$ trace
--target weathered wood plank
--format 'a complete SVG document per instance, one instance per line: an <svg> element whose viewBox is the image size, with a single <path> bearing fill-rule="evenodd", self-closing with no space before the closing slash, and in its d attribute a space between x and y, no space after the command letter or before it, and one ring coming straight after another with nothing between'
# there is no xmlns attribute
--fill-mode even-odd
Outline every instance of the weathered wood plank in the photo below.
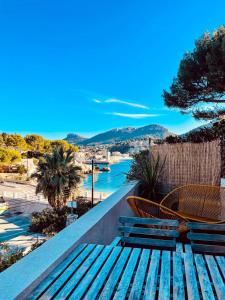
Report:
<svg viewBox="0 0 225 300"><path fill-rule="evenodd" d="M153 239L147 238L129 237L122 237L122 239L121 240L126 243L131 244L142 245L158 247L162 247L175 248L176 244L176 241L174 240L167 240Z"/></svg>
<svg viewBox="0 0 225 300"><path fill-rule="evenodd" d="M162 251L162 253L161 260L162 258L161 267L160 279L159 292L159 299L165 299L163 300L170 299L170 260L170 252L168 251Z"/></svg>
<svg viewBox="0 0 225 300"><path fill-rule="evenodd" d="M156 291L157 289L158 273L160 261L160 250L153 250L152 252L150 265L149 268L146 281L145 289L144 293L143 300L155 300Z"/></svg>
<svg viewBox="0 0 225 300"><path fill-rule="evenodd" d="M156 236L173 237L177 237L179 236L179 232L175 230L169 230L150 228L132 227L125 226L121 226L117 229L121 232L124 233L132 233L137 234L152 235Z"/></svg>
<svg viewBox="0 0 225 300"><path fill-rule="evenodd" d="M51 284L53 284L58 277L62 274L77 257L84 249L87 245L88 244L79 244L72 253L67 256L65 260L61 263L44 279L32 293L27 299L32 300L36 299L42 295Z"/></svg>
<svg viewBox="0 0 225 300"><path fill-rule="evenodd" d="M187 236L190 240L197 241L205 241L220 242L224 242L225 244L225 235L217 234L200 233L196 233L190 232L187 234Z"/></svg>
<svg viewBox="0 0 225 300"><path fill-rule="evenodd" d="M195 254L194 257L196 265L197 271L201 289L201 292L204 300L213 300L215 299L212 287L210 281L207 271L205 263L202 255L200 254Z"/></svg>
<svg viewBox="0 0 225 300"><path fill-rule="evenodd" d="M225 299L225 285L221 276L216 262L214 257L210 255L205 255L205 258L210 272L211 276L216 292L218 299L221 300Z"/></svg>
<svg viewBox="0 0 225 300"><path fill-rule="evenodd" d="M114 238L110 245L113 246L118 246L119 245L121 241L121 237L119 236L118 236Z"/></svg>
<svg viewBox="0 0 225 300"><path fill-rule="evenodd" d="M194 222L190 222L186 224L189 229L204 230L210 230L221 231L225 231L225 224L209 224Z"/></svg>
<svg viewBox="0 0 225 300"><path fill-rule="evenodd" d="M200 299L197 282L196 273L193 261L193 255L190 253L184 253L183 256L185 269L185 273L187 289L188 299L191 300L198 300Z"/></svg>
<svg viewBox="0 0 225 300"><path fill-rule="evenodd" d="M136 300L141 299L142 290L144 282L146 271L148 264L149 259L151 251L152 250L144 249L143 249L138 267L138 268L135 275L134 282L133 280L131 291L129 296L129 300L133 300L134 299ZM117 299L120 300L120 298Z"/></svg>
<svg viewBox="0 0 225 300"><path fill-rule="evenodd" d="M130 217L126 217L122 216L119 218L119 222L125 224L141 224L156 225L172 227L176 227L179 225L179 221L175 220L165 219L158 219L148 218Z"/></svg>
<svg viewBox="0 0 225 300"><path fill-rule="evenodd" d="M54 295L54 299L66 299L70 294L79 282L81 279L86 273L89 268L102 251L104 247L103 245L97 245L93 251L85 260L76 271L77 272L74 272L70 278L62 288L61 288L59 292L55 297Z"/></svg>
<svg viewBox="0 0 225 300"><path fill-rule="evenodd" d="M183 244L179 242L176 242L176 252L181 253L183 253Z"/></svg>
<svg viewBox="0 0 225 300"><path fill-rule="evenodd" d="M76 288L70 296L70 299L73 299L78 300L83 298L83 296L88 288L91 284L99 270L105 262L113 248L113 246L105 246L104 250L102 252L98 257L85 276L80 282Z"/></svg>
<svg viewBox="0 0 225 300"><path fill-rule="evenodd" d="M50 287L50 288L46 290L44 294L42 295L40 299L51 299L60 289L63 285L73 274L86 258L93 250L96 246L97 245L91 244L87 246L75 260L62 274Z"/></svg>
<svg viewBox="0 0 225 300"><path fill-rule="evenodd" d="M225 246L216 245L212 245L200 244L192 242L191 246L192 246L193 251L198 252L206 253L217 254L224 254L225 252Z"/></svg>
<svg viewBox="0 0 225 300"><path fill-rule="evenodd" d="M186 254L187 253L193 254L192 253L192 249L191 244L185 244L184 246Z"/></svg>
<svg viewBox="0 0 225 300"><path fill-rule="evenodd" d="M113 299L115 300L119 300L126 299L127 292L137 263L141 251L140 249L136 249L134 248L131 253L127 265L117 288Z"/></svg>
<svg viewBox="0 0 225 300"><path fill-rule="evenodd" d="M123 252L121 253L120 257L117 262L105 285L98 299L101 300L110 299L118 282L118 280L120 276L123 271L125 265L129 257L131 250L131 248L124 248Z"/></svg>
<svg viewBox="0 0 225 300"><path fill-rule="evenodd" d="M182 263L182 258L183 252L174 252L173 255L173 299L180 300L181 300L185 299L184 284L184 271Z"/></svg>
<svg viewBox="0 0 225 300"><path fill-rule="evenodd" d="M93 300L98 298L98 295L100 291L105 283L106 279L108 275L111 271L115 263L123 248L121 247L115 247L101 270L89 289L86 294L84 298L86 300Z"/></svg>
<svg viewBox="0 0 225 300"><path fill-rule="evenodd" d="M216 256L216 260L218 264L219 268L221 271L222 275L225 281L225 257L223 256L224 257L220 256Z"/></svg>

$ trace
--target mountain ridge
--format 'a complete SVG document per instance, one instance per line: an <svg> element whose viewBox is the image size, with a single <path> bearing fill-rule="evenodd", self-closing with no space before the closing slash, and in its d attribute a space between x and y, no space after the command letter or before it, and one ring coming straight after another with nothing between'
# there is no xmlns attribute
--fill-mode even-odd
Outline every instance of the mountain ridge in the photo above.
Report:
<svg viewBox="0 0 225 300"><path fill-rule="evenodd" d="M79 135L75 134L68 134L66 138L64 139L71 143L79 145L107 144L112 143L113 143L121 141L126 141L132 139L137 139L145 137L147 137L155 139L162 139L170 135L174 135L173 133L169 132L169 130L163 126L161 125L155 124L152 124L141 127L131 127L115 128L98 134L90 138L85 138ZM73 137L74 135L74 139L73 141Z"/></svg>

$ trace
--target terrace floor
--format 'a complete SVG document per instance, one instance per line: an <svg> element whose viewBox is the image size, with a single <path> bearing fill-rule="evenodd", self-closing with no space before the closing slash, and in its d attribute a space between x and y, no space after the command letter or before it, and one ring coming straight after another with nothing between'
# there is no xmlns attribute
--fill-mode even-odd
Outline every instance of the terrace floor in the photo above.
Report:
<svg viewBox="0 0 225 300"><path fill-rule="evenodd" d="M71 254L48 275L30 295L27 299L85 299L89 300L100 299L174 299L225 299L225 257L209 255L193 254L190 247L178 244L177 251L155 250L115 246L111 245L106 246L93 244L79 244Z"/></svg>

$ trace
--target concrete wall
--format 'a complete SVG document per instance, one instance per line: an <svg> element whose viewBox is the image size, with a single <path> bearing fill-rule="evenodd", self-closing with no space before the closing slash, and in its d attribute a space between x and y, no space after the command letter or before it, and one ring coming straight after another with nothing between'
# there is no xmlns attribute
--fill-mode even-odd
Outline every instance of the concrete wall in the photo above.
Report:
<svg viewBox="0 0 225 300"><path fill-rule="evenodd" d="M31 253L9 268L0 274L0 298L5 300L18 299L26 299L26 297L40 282L42 280L80 243L91 243L106 244L110 243L117 234L118 222L119 216L130 216L134 214L130 209L125 199L129 195L135 194L137 184L129 184L120 189L105 200L58 234Z"/></svg>

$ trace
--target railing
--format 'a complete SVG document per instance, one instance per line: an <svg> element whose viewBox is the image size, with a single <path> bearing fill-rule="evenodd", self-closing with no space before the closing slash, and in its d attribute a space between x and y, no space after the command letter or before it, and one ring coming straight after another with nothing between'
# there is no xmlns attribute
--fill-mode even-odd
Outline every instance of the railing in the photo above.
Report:
<svg viewBox="0 0 225 300"><path fill-rule="evenodd" d="M0 274L0 298L5 300L18 299L25 299L29 292L35 288L59 263L63 261L68 254L75 249L78 244L85 243L109 244L117 234L118 222L119 216L123 215L128 216L132 216L133 214L125 200L127 196L136 194L136 190L137 184L128 184L116 192L89 211L75 222L70 225L48 241L15 264Z"/></svg>

